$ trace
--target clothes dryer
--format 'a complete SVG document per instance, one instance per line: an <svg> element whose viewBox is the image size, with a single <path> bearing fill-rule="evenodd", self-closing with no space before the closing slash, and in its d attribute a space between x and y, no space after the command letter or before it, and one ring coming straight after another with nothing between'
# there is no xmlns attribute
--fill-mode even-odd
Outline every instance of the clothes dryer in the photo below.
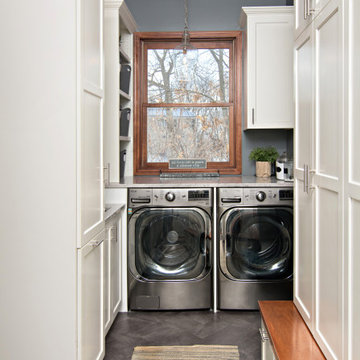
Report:
<svg viewBox="0 0 360 360"><path fill-rule="evenodd" d="M258 309L258 300L291 300L293 293L292 289L293 283L293 192L292 188L268 188L218 188L219 261L217 276L218 280L218 303L220 309Z"/></svg>
<svg viewBox="0 0 360 360"><path fill-rule="evenodd" d="M212 188L179 189L129 189L128 202L128 280L129 310L172 310L195 309L207 309L211 307L211 296L212 290L211 269L212 193Z"/></svg>

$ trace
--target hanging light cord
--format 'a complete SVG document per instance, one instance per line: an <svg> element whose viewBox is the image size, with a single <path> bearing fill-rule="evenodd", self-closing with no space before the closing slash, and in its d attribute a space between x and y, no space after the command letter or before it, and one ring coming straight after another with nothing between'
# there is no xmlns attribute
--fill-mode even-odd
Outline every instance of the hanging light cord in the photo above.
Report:
<svg viewBox="0 0 360 360"><path fill-rule="evenodd" d="M185 17L185 29L188 30L188 0L184 0Z"/></svg>

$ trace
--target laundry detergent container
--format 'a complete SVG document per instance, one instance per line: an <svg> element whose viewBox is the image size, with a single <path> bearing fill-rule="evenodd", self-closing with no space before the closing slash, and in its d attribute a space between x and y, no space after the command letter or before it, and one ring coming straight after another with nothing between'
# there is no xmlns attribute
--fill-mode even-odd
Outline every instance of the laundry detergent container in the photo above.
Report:
<svg viewBox="0 0 360 360"><path fill-rule="evenodd" d="M125 109L121 109L120 122L120 136L123 136L128 137L130 119L131 109L129 108L123 108Z"/></svg>
<svg viewBox="0 0 360 360"><path fill-rule="evenodd" d="M129 94L129 90L131 73L131 66L126 64L127 65L121 65L120 78L120 89L127 94Z"/></svg>
<svg viewBox="0 0 360 360"><path fill-rule="evenodd" d="M121 152L120 150L120 178L123 178L124 176L125 170L126 154L126 150L122 150Z"/></svg>

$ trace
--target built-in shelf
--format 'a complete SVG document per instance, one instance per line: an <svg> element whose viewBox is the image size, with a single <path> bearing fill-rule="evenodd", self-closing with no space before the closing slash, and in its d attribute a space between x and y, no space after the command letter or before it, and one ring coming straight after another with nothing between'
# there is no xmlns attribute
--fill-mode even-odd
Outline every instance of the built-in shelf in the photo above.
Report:
<svg viewBox="0 0 360 360"><path fill-rule="evenodd" d="M125 99L130 101L131 100L131 96L120 89L119 90L120 97L121 97Z"/></svg>
<svg viewBox="0 0 360 360"><path fill-rule="evenodd" d="M119 136L119 140L122 141L126 141L130 142L131 141L131 137L125 136Z"/></svg>
<svg viewBox="0 0 360 360"><path fill-rule="evenodd" d="M129 64L131 63L131 59L130 58L124 50L120 47L119 49L120 57L120 63L125 63Z"/></svg>

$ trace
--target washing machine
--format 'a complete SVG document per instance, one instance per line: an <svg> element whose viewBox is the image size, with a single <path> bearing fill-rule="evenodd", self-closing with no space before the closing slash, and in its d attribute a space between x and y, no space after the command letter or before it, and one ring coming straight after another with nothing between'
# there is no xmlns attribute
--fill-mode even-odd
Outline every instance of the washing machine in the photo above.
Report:
<svg viewBox="0 0 360 360"><path fill-rule="evenodd" d="M128 193L128 302L130 310L173 310L196 309L209 309L212 305L211 299L212 287L211 275L212 223L212 202L213 194L211 188L173 189L158 188L150 189L131 188Z"/></svg>
<svg viewBox="0 0 360 360"><path fill-rule="evenodd" d="M293 191L291 187L285 188L263 187L265 188L219 188L217 192L218 208L219 251L217 276L218 280L218 305L220 309L233 309L244 310L258 309L258 300L292 300L293 294Z"/></svg>

